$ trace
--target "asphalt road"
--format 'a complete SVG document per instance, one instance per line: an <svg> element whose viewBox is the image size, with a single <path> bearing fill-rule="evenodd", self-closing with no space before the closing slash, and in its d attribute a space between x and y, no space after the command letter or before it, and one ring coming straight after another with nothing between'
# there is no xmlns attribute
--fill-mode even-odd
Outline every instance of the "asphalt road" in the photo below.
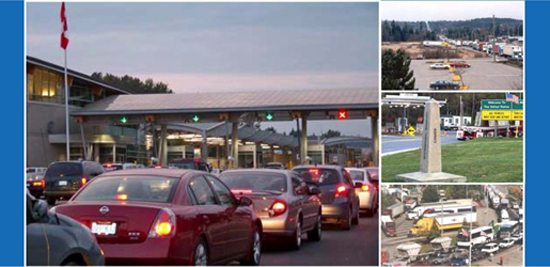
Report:
<svg viewBox="0 0 550 267"><path fill-rule="evenodd" d="M413 137L409 136L391 135L382 135L381 146L382 156L394 153L403 152L415 149L420 149L422 142L422 138L421 134L417 134L419 135ZM462 141L456 140L456 131L447 131L447 136L443 136L443 131L441 137L441 145L456 143Z"/></svg>
<svg viewBox="0 0 550 267"><path fill-rule="evenodd" d="M465 84L469 86L469 90L519 90L523 89L523 70L515 67L500 63L493 63L491 58L480 58L478 59L450 59L457 61L465 61L472 66L469 68L464 68L465 72L462 76ZM452 81L453 75L447 69L435 70L430 69L428 61L443 61L442 60L415 60L411 62L410 69L414 71L414 76L416 79L415 87L422 91L430 90L429 83L442 80Z"/></svg>
<svg viewBox="0 0 550 267"><path fill-rule="evenodd" d="M263 252L261 264L271 266L297 265L302 266L316 265L317 266L326 265L345 266L343 265L366 266L378 266L379 260L379 247L378 242L379 234L378 213L371 218L361 218L359 224L355 226L349 231L344 231L332 226L327 225L323 226L322 240L319 242L307 242L307 238L305 234L303 238L302 248L298 251L289 251L276 244L267 245Z"/></svg>

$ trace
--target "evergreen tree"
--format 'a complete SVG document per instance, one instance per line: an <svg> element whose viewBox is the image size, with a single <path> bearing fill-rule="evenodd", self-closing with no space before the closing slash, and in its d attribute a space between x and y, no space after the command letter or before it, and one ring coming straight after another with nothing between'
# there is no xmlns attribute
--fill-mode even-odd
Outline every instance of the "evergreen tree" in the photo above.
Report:
<svg viewBox="0 0 550 267"><path fill-rule="evenodd" d="M387 50L384 50L382 56L382 89L389 90L413 90L415 85L415 78L413 78L413 71L409 69L411 61L411 58L405 54L405 51L400 49L396 53L391 49Z"/></svg>

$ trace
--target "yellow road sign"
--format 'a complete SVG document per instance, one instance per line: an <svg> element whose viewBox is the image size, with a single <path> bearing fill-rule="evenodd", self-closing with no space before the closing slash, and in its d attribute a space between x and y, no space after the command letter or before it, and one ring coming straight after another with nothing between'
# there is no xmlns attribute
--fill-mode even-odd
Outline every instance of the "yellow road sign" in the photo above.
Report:
<svg viewBox="0 0 550 267"><path fill-rule="evenodd" d="M512 110L512 120L517 121L523 121L523 110L519 111L514 110L513 112Z"/></svg>
<svg viewBox="0 0 550 267"><path fill-rule="evenodd" d="M482 120L501 120L505 121L514 120L513 118L512 120L512 111L504 110L482 110ZM523 113L522 110L521 113Z"/></svg>

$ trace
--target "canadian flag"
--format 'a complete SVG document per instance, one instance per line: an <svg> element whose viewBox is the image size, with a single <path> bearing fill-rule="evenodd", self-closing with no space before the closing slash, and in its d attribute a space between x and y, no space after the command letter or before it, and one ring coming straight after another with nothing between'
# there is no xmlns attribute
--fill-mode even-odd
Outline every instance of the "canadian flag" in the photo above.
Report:
<svg viewBox="0 0 550 267"><path fill-rule="evenodd" d="M66 50L67 47L69 43L69 39L67 38L66 33L68 31L67 20L65 14L65 6L64 2L62 2L60 16L62 27L61 39L60 44L61 47Z"/></svg>

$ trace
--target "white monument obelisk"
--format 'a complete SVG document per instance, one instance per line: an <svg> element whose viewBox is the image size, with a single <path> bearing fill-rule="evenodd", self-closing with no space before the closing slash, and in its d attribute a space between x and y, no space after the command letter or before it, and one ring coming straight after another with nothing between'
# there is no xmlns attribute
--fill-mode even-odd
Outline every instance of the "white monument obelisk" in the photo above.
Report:
<svg viewBox="0 0 550 267"><path fill-rule="evenodd" d="M440 105L435 99L431 99L425 103L424 118L424 130L422 136L422 141L420 165L420 171L418 172L397 175L397 179L412 182L464 182L468 179L466 177L442 172L441 153Z"/></svg>

